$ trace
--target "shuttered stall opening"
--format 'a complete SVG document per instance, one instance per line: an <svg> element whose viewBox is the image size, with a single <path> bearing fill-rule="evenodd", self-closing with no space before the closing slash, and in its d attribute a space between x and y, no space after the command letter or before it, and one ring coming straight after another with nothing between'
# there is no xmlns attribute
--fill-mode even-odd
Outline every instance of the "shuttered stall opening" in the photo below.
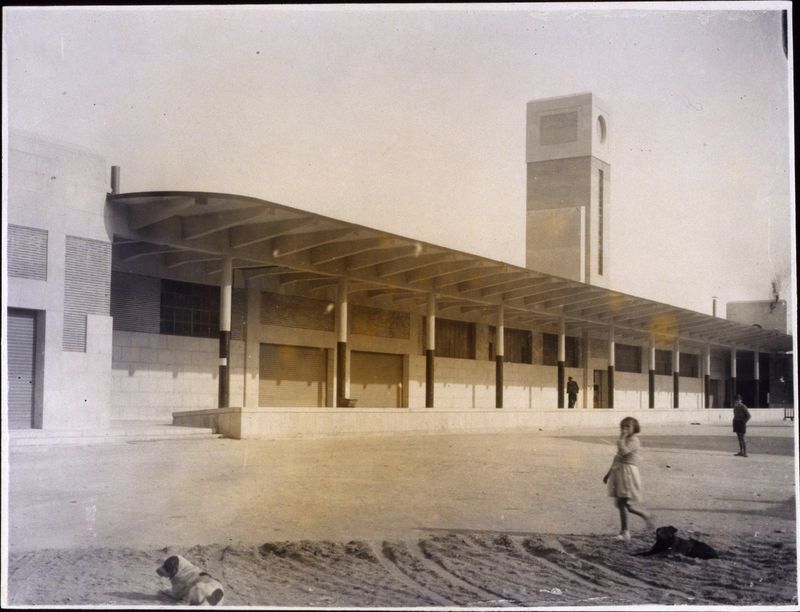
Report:
<svg viewBox="0 0 800 612"><path fill-rule="evenodd" d="M260 365L259 406L292 407L324 407L326 403L327 371L327 351L321 348L268 344L260 344Z"/></svg>
<svg viewBox="0 0 800 612"><path fill-rule="evenodd" d="M7 323L8 385L8 429L30 429L33 425L34 393L35 383L35 312L26 310L9 309Z"/></svg>
<svg viewBox="0 0 800 612"><path fill-rule="evenodd" d="M357 407L381 407L394 408L402 406L403 355L352 351L351 356L351 367L350 394L352 398L357 400Z"/></svg>

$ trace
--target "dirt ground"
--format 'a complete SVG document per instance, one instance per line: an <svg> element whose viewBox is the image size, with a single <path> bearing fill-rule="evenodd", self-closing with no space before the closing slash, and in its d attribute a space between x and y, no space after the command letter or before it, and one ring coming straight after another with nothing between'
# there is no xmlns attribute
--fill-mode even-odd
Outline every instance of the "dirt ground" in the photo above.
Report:
<svg viewBox="0 0 800 612"><path fill-rule="evenodd" d="M159 590L169 585L154 570L169 554L182 554L222 581L225 587L224 605L298 607L587 607L659 605L798 606L794 427L777 424L748 427L750 458L734 457L736 439L726 426L663 426L642 431L645 506L656 514L656 525L675 525L683 537L701 539L717 549L721 558L704 561L676 555L642 557L631 554L649 548L654 537L635 516L631 543L617 543L618 516L601 480L614 454L615 431L559 430L521 433L337 438L313 440L237 441L222 439L155 441L75 447L35 447L14 449L9 453L7 602L14 606L44 605L153 607L173 604Z"/></svg>

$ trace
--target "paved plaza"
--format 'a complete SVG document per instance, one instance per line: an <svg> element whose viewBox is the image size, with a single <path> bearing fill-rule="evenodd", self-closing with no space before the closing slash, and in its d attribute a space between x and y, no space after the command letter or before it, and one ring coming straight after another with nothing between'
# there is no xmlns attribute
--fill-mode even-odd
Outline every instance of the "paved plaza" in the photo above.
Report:
<svg viewBox="0 0 800 612"><path fill-rule="evenodd" d="M140 441L84 446L33 447L13 450L9 458L9 545L11 550L92 546L133 547L309 539L341 540L415 536L425 530L479 529L547 533L613 533L618 519L601 480L613 456L616 431L561 430L503 434L347 437L311 440L239 441L219 438ZM748 532L795 529L793 427L789 422L750 427L750 458L734 457L736 439L726 426L659 426L642 432L644 451L642 469L647 506L657 513L657 522L708 531Z"/></svg>

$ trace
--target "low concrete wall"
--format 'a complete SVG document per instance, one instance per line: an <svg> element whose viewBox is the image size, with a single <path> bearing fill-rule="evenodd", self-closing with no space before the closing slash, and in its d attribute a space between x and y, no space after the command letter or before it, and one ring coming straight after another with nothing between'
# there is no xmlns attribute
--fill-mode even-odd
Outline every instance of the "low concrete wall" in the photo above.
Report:
<svg viewBox="0 0 800 612"><path fill-rule="evenodd" d="M645 429L648 424L722 424L730 422L733 413L730 409L676 410L672 409L616 410L611 409L583 410L553 409L533 411L524 410L371 409L301 408L231 408L177 412L173 412L173 424L182 426L211 427L224 436L239 439L311 438L343 435L420 433L469 433L515 431L530 429L584 426L588 428L605 427L614 430L624 416L632 416L638 419ZM783 409L759 409L752 411L753 423L776 422L783 421Z"/></svg>

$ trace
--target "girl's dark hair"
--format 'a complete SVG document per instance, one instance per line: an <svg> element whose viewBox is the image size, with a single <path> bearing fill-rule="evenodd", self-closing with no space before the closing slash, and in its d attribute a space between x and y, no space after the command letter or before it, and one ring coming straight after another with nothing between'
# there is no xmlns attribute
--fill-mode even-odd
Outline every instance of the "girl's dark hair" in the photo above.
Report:
<svg viewBox="0 0 800 612"><path fill-rule="evenodd" d="M639 422L636 418L630 417L625 417L620 423L620 428L628 424L633 428L633 433L637 434L641 431Z"/></svg>

